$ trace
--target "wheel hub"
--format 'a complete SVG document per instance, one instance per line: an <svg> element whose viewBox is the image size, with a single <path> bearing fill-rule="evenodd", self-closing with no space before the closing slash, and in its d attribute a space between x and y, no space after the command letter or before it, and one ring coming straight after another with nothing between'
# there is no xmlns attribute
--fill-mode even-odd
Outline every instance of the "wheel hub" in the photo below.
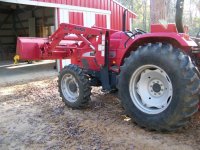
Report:
<svg viewBox="0 0 200 150"><path fill-rule="evenodd" d="M147 65L141 67L135 71L131 78L130 84L129 85L129 89L131 97L135 105L142 111L150 114L154 114L159 113L165 110L168 106L171 100L172 96L172 85L170 80L168 76L165 72L165 71L158 67L153 65Z"/></svg>
<svg viewBox="0 0 200 150"><path fill-rule="evenodd" d="M66 99L71 102L75 102L77 99L79 95L79 87L75 77L73 75L69 74L65 74L62 79L61 84L61 86L62 92Z"/></svg>
<svg viewBox="0 0 200 150"><path fill-rule="evenodd" d="M157 93L159 93L161 89L161 88L160 84L156 83L153 85L153 91Z"/></svg>
<svg viewBox="0 0 200 150"><path fill-rule="evenodd" d="M159 97L157 96L162 96L164 93L164 85L162 81L158 80L152 80L151 82L150 80L149 87L150 88L148 88L151 95L154 96Z"/></svg>
<svg viewBox="0 0 200 150"><path fill-rule="evenodd" d="M77 87L75 83L72 81L69 83L69 88L71 91L71 92L75 93L77 91Z"/></svg>

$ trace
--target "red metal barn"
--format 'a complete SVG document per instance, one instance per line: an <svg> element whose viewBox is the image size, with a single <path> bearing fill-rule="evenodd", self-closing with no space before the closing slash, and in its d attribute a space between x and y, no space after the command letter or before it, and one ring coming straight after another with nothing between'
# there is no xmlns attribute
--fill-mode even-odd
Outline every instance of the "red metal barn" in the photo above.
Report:
<svg viewBox="0 0 200 150"><path fill-rule="evenodd" d="M54 17L52 18L54 21L54 26L57 28L59 24L65 22L65 23L69 23L81 25L89 27L94 26L109 28L117 30L122 30L123 26L123 18L125 21L124 27L128 30L131 30L132 24L131 26L132 20L132 19L136 17L135 13L134 13L126 8L115 0L19 0L0 0L1 6L6 8L6 6L8 10L8 6L10 3L10 6L16 5L15 7L16 9L20 8L27 9L32 9L32 7L36 7L53 9L54 13ZM69 60L64 60L60 61L57 61L58 67L58 68L62 68L65 65L69 63ZM29 34L21 35L24 36L33 36L31 35L29 30ZM17 18L22 18L26 15L25 14L21 14L21 15L22 16ZM45 15L44 15L37 17L39 18L45 18ZM29 22L29 27L30 25L30 18L26 17ZM47 21L49 19L43 19L43 22ZM39 11L38 15L42 14ZM36 9L34 8L34 10L38 10ZM19 24L23 24L23 21L22 23Z"/></svg>

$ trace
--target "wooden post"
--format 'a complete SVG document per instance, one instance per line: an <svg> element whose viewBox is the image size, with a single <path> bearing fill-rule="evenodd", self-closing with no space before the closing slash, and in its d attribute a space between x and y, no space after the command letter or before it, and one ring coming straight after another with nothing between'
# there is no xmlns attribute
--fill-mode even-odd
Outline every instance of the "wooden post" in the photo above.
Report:
<svg viewBox="0 0 200 150"><path fill-rule="evenodd" d="M9 18L11 14L8 14L5 18L0 25L0 30L5 23L6 23Z"/></svg>
<svg viewBox="0 0 200 150"><path fill-rule="evenodd" d="M143 5L144 9L143 16L143 28L145 32L147 29L146 25L147 23L147 1L145 0L143 0Z"/></svg>
<svg viewBox="0 0 200 150"><path fill-rule="evenodd" d="M12 13L12 28L14 35L15 33L16 39L18 36L16 28L16 17L15 13Z"/></svg>

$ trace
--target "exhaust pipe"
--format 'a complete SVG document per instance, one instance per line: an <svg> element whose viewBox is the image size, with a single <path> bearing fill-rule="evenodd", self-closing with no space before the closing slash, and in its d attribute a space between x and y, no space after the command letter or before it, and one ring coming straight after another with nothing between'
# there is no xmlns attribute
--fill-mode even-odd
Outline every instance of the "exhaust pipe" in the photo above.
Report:
<svg viewBox="0 0 200 150"><path fill-rule="evenodd" d="M122 29L122 31L126 31L126 23L127 19L126 21L128 9L125 9L123 15Z"/></svg>

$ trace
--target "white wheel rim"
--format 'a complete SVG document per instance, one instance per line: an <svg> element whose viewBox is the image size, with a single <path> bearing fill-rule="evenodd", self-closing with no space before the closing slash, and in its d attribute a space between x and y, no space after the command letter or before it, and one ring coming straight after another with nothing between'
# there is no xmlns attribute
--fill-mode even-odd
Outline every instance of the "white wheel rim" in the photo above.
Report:
<svg viewBox="0 0 200 150"><path fill-rule="evenodd" d="M61 88L63 95L67 101L68 100L70 102L74 102L78 99L79 93L79 87L75 77L72 75L68 73L69 74L65 74L62 78L61 83Z"/></svg>
<svg viewBox="0 0 200 150"><path fill-rule="evenodd" d="M157 114L162 112L168 107L170 103L172 98L173 92L172 84L170 79L165 71L159 67L154 65L145 65L140 67L133 73L129 85L129 90L131 98L135 106L140 110L145 113L150 114Z"/></svg>

